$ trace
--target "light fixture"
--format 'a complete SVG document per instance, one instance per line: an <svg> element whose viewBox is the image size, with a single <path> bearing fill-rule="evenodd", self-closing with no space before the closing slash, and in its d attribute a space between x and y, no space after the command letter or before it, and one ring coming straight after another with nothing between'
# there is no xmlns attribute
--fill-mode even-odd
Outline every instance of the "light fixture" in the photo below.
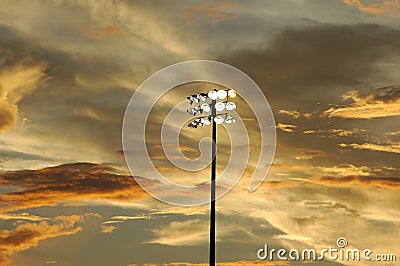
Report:
<svg viewBox="0 0 400 266"><path fill-rule="evenodd" d="M217 94L218 98L222 100L226 98L227 96L227 92L224 90L218 90Z"/></svg>
<svg viewBox="0 0 400 266"><path fill-rule="evenodd" d="M206 101L208 97L206 93L200 93L199 96L200 100L204 102Z"/></svg>
<svg viewBox="0 0 400 266"><path fill-rule="evenodd" d="M217 143L217 125L221 124L225 121L226 124L230 124L235 123L235 119L226 112L220 113L225 109L229 111L236 109L236 104L230 101L229 99L236 97L236 91L231 89L227 90L218 90L214 89L207 94L201 93L187 97L191 106L194 102L198 104L186 111L195 117L187 124L187 127L196 129L205 126L212 125L212 156L211 179L210 226L210 247L209 266L215 266L216 261L215 256L215 247L216 239L215 235L216 229L215 221L216 211L216 199L214 194L212 193L216 191L216 173L217 165L216 167ZM204 113L202 112L208 113L207 115L197 116L195 115ZM211 103L207 102L208 98L212 99Z"/></svg>
<svg viewBox="0 0 400 266"><path fill-rule="evenodd" d="M211 108L209 104L205 103L201 105L201 109L205 112L210 112Z"/></svg>
<svg viewBox="0 0 400 266"><path fill-rule="evenodd" d="M213 100L216 100L218 98L217 93L217 91L213 90L208 93L208 97Z"/></svg>
<svg viewBox="0 0 400 266"><path fill-rule="evenodd" d="M235 123L235 119L231 116L228 115L227 117L226 115L225 122L227 124Z"/></svg>
<svg viewBox="0 0 400 266"><path fill-rule="evenodd" d="M197 124L193 121L187 125L189 126L187 127L191 128L195 128L196 129L197 128Z"/></svg>
<svg viewBox="0 0 400 266"><path fill-rule="evenodd" d="M227 102L226 105L226 110L229 111L236 109L236 104L233 102Z"/></svg>
<svg viewBox="0 0 400 266"><path fill-rule="evenodd" d="M215 117L214 120L216 124L222 124L224 120L224 117L220 115L219 115Z"/></svg>
<svg viewBox="0 0 400 266"><path fill-rule="evenodd" d="M218 111L223 111L225 107L225 104L223 102L219 102L215 104L215 109Z"/></svg>
<svg viewBox="0 0 400 266"><path fill-rule="evenodd" d="M231 89L228 91L228 97L231 98L235 98L237 94L237 92L235 90Z"/></svg>
<svg viewBox="0 0 400 266"><path fill-rule="evenodd" d="M192 95L192 96L194 102L199 103L200 99L201 98L197 95Z"/></svg>
<svg viewBox="0 0 400 266"><path fill-rule="evenodd" d="M211 124L211 117L209 116L207 117L205 117L201 118L201 122L205 125L207 125L207 126Z"/></svg>
<svg viewBox="0 0 400 266"><path fill-rule="evenodd" d="M201 118L197 118L194 122L199 126L203 126L203 124L201 120Z"/></svg>

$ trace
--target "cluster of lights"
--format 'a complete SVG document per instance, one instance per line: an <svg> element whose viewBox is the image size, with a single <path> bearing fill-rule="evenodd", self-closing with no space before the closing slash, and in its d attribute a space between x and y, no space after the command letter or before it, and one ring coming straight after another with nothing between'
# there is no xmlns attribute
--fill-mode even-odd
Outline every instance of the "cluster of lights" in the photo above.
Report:
<svg viewBox="0 0 400 266"><path fill-rule="evenodd" d="M193 128L201 127L205 125L210 125L212 120L211 116L206 116L208 117L204 117L198 118L194 120L188 124L188 127Z"/></svg>
<svg viewBox="0 0 400 266"><path fill-rule="evenodd" d="M188 113L194 116L198 114L210 113L214 103L215 110L219 112L226 110L226 111L230 111L236 109L236 104L228 100L234 98L235 98L237 94L235 90L230 89L228 90L211 90L208 94L204 93L197 94L189 96L187 98L190 104L197 103L198 105L187 110ZM196 128L211 124L213 119L216 124L222 124L224 121L227 125L235 122L234 118L226 113L222 114L216 114L214 118L211 114L203 117L199 117L190 122L188 125L189 128ZM211 104L207 103L208 98L214 101ZM223 101L216 102L218 99Z"/></svg>
<svg viewBox="0 0 400 266"><path fill-rule="evenodd" d="M211 116L207 116L205 117L197 118L189 123L188 126L190 128L196 128L210 125L212 121L212 117ZM221 114L223 115L217 115L214 119L215 123L218 124L222 124L224 121L226 124L230 124L235 123L235 119L231 116L226 114Z"/></svg>
<svg viewBox="0 0 400 266"><path fill-rule="evenodd" d="M188 100L191 105L194 103L200 103L201 101L204 102L208 99L208 95L204 93L201 93L197 95L192 95L187 97Z"/></svg>

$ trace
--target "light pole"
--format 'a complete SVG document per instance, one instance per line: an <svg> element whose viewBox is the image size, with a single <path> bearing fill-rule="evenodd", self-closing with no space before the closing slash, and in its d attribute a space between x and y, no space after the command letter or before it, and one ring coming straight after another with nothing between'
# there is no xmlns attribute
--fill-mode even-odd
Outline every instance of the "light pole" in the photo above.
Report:
<svg viewBox="0 0 400 266"><path fill-rule="evenodd" d="M210 237L209 241L210 245L209 252L209 266L215 266L216 260L216 254L215 250L216 244L216 228L215 224L216 212L215 208L216 204L216 156L217 140L216 136L217 124L221 124L224 122L227 124L235 123L235 119L226 112L224 113L218 113L224 110L229 111L236 109L236 104L228 100L236 97L236 91L231 89L227 90L211 90L208 94L203 93L192 95L187 97L190 105L197 104L197 105L187 110L187 112L195 117L188 125L188 127L196 129L200 127L212 124L212 157L211 176L210 211ZM211 113L208 115L203 115L203 113ZM211 103L208 103L208 99L211 99ZM202 116L195 116L200 113Z"/></svg>

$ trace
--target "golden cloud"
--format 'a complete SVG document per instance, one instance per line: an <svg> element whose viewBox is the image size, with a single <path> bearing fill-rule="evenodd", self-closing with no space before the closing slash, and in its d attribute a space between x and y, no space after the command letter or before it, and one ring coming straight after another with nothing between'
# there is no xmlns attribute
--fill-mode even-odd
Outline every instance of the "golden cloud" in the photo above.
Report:
<svg viewBox="0 0 400 266"><path fill-rule="evenodd" d="M47 66L46 63L42 62L34 64L28 60L23 60L11 66L0 68L0 133L13 126L17 120L18 108L17 103L27 94L28 94L37 88L38 84L46 78L44 72ZM1 51L0 49L0 56L2 56Z"/></svg>
<svg viewBox="0 0 400 266"><path fill-rule="evenodd" d="M289 132L290 133L294 132L294 129L297 127L294 125L280 123L277 123L279 124L275 127L285 132Z"/></svg>
<svg viewBox="0 0 400 266"><path fill-rule="evenodd" d="M94 215L99 216L96 214L88 214L84 215L60 216L54 218L50 221L42 221L38 223L24 223L18 226L13 230L0 230L0 265L8 265L12 262L11 257L20 252L37 246L40 241L50 238L75 234L82 230L82 229L79 225L84 222L87 217Z"/></svg>
<svg viewBox="0 0 400 266"><path fill-rule="evenodd" d="M284 114L290 116L294 118L298 118L302 115L299 112L294 110L290 111L285 110L281 109L277 111L281 114Z"/></svg>
<svg viewBox="0 0 400 266"><path fill-rule="evenodd" d="M302 132L305 134L317 134L315 133L322 134L329 133L331 134L327 136L334 136L347 137L356 135L366 131L367 130L354 128L352 129L336 129L318 130L306 130Z"/></svg>
<svg viewBox="0 0 400 266"><path fill-rule="evenodd" d="M331 108L322 113L322 117L335 117L355 119L355 118L362 119L366 119L396 116L400 116L400 86L391 86L388 87L376 89L364 96L359 96L358 91L352 91L348 92L342 96L343 100L351 100L354 102L346 107Z"/></svg>
<svg viewBox="0 0 400 266"><path fill-rule="evenodd" d="M389 189L394 190L400 190L400 178L382 178L362 176L347 176L345 177L339 177L341 178L333 177L326 177L318 178L315 182L319 184L325 185L336 186L340 186L357 185L361 187L377 187Z"/></svg>
<svg viewBox="0 0 400 266"><path fill-rule="evenodd" d="M359 144L355 143L350 144L340 143L339 146L343 148L349 147L354 149L361 150L368 150L385 152L394 153L400 153L400 143L393 143L384 145L380 144L368 143Z"/></svg>

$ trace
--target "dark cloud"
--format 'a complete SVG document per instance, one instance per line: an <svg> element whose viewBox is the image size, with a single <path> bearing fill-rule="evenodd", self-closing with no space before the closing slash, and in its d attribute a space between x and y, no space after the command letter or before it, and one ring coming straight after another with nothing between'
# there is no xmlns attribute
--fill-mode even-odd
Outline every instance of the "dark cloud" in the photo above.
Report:
<svg viewBox="0 0 400 266"><path fill-rule="evenodd" d="M35 170L26 170L11 172L0 173L0 184L4 187L19 187L17 191L7 193L0 195L0 204L2 207L2 212L13 211L21 209L43 206L53 206L65 202L81 200L98 199L100 198L115 201L129 201L142 199L147 195L131 176L117 174L115 169L105 164L76 163Z"/></svg>
<svg viewBox="0 0 400 266"><path fill-rule="evenodd" d="M367 81L380 76L381 82L384 75L379 70L377 64L391 56L398 56L400 36L400 31L383 26L367 24L355 25L334 25L318 23L304 28L288 28L276 35L274 41L265 44L264 48L256 50L242 50L223 57L223 61L230 63L245 71L258 82L270 98L289 108L294 108L315 105L319 101L325 101L341 92L347 87L356 86L364 86ZM299 100L310 100L311 96L314 100L307 103Z"/></svg>

